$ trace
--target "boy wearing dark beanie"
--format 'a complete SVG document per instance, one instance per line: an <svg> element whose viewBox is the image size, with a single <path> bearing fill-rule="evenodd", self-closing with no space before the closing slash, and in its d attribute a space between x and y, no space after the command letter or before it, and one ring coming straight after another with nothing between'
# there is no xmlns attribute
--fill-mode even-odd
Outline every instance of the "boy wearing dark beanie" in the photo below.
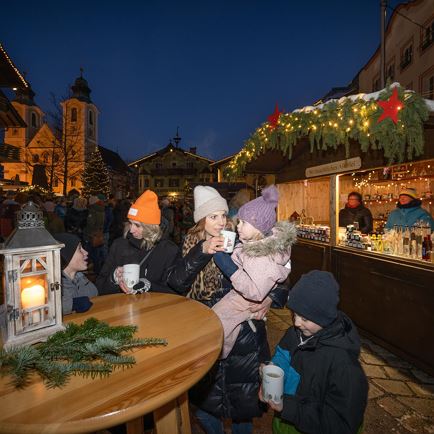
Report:
<svg viewBox="0 0 434 434"><path fill-rule="evenodd" d="M273 433L294 434L298 433L315 434L356 434L361 428L363 417L367 402L368 384L358 359L360 351L360 340L355 326L345 314L337 309L339 298L339 285L332 274L324 271L314 270L302 276L289 293L288 306L294 313L294 326L289 328L277 347L272 362L285 371L283 403L278 405L268 400L269 406L278 412L273 421Z"/></svg>

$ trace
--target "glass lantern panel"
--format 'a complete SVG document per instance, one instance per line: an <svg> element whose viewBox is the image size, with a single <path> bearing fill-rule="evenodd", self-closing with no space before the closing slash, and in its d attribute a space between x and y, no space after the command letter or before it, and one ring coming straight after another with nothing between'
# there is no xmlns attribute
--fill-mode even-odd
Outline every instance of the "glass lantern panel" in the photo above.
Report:
<svg viewBox="0 0 434 434"><path fill-rule="evenodd" d="M35 260L35 267L36 271L46 270L47 268L47 260L45 256L41 256Z"/></svg>
<svg viewBox="0 0 434 434"><path fill-rule="evenodd" d="M20 299L22 310L24 326L38 325L45 320L48 289L47 274L42 275L28 276L21 277L20 285L21 291Z"/></svg>
<svg viewBox="0 0 434 434"><path fill-rule="evenodd" d="M32 260L28 258L22 258L24 259L20 259L20 267L21 273L30 273L32 270Z"/></svg>

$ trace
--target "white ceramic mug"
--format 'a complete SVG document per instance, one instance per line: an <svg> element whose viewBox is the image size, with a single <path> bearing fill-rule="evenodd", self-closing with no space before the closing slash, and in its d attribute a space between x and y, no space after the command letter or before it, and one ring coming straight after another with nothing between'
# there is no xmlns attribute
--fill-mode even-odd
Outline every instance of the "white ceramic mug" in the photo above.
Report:
<svg viewBox="0 0 434 434"><path fill-rule="evenodd" d="M232 253L234 248L235 243L236 233L232 231L225 230L221 230L221 234L224 238L224 243L223 247L224 247L226 253Z"/></svg>
<svg viewBox="0 0 434 434"><path fill-rule="evenodd" d="M123 267L123 280L128 288L132 289L139 281L140 275L140 265L138 264L125 264Z"/></svg>
<svg viewBox="0 0 434 434"><path fill-rule="evenodd" d="M263 399L266 401L272 400L274 403L279 404L282 402L283 398L284 375L284 371L279 367L275 365L269 365L263 366L262 371L262 391Z"/></svg>

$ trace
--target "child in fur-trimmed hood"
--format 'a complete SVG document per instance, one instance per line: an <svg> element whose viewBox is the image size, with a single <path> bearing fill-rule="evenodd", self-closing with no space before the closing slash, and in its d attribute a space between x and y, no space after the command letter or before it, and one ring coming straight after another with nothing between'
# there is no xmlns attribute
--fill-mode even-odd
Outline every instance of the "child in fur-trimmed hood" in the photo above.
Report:
<svg viewBox="0 0 434 434"><path fill-rule="evenodd" d="M247 203L240 208L238 214L239 221L237 228L241 243L237 244L232 255L219 252L214 255L214 261L224 274L232 281L233 289L224 298L214 305L213 309L220 319L224 330L224 343L221 358L227 358L236 340L240 330L240 326L244 321L255 318L250 309L264 302L270 291L279 283L285 281L291 270L290 261L291 247L296 239L296 230L294 224L287 222L276 223L276 208L278 201L278 192L276 187L272 185L264 189L261 196Z"/></svg>

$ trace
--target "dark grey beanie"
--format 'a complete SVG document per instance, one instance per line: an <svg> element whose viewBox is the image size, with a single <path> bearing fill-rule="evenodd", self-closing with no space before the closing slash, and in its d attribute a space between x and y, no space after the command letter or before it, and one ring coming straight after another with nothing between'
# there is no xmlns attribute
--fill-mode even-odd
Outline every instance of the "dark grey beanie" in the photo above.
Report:
<svg viewBox="0 0 434 434"><path fill-rule="evenodd" d="M55 239L59 242L65 244L65 245L60 251L62 262L62 269L66 267L69 264L77 249L77 248L81 241L79 237L73 234L69 233L60 233L55 235Z"/></svg>
<svg viewBox="0 0 434 434"><path fill-rule="evenodd" d="M339 300L339 286L332 273L324 271L314 270L302 276L290 291L288 301L288 306L292 311L305 318L323 327L332 323L337 318L337 307Z"/></svg>

